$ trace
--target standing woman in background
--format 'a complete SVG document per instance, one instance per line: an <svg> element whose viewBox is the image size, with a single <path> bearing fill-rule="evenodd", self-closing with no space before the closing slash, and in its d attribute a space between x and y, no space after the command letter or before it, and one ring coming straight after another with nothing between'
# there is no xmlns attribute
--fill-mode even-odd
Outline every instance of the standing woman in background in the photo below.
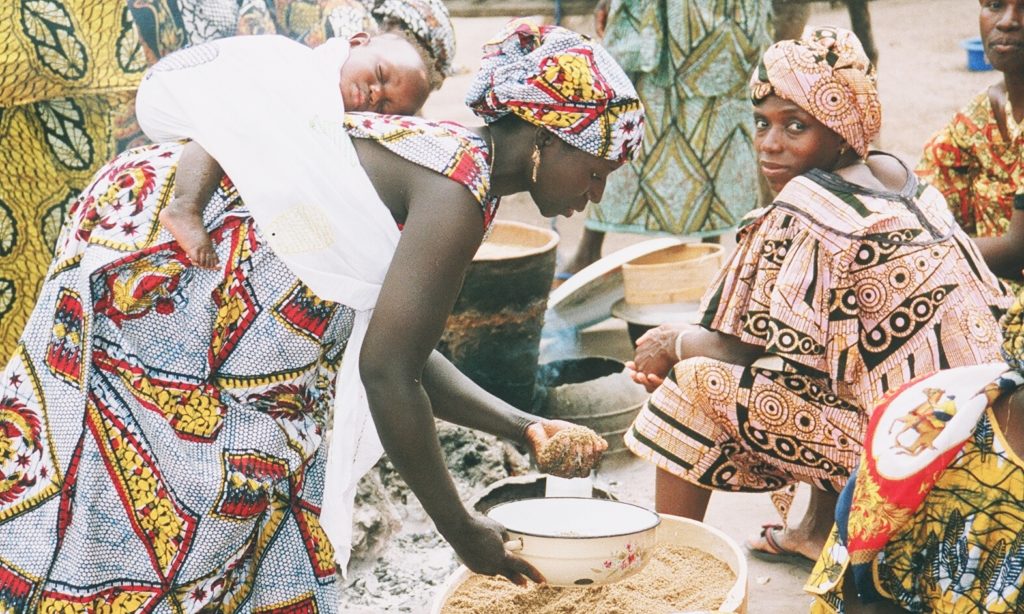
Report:
<svg viewBox="0 0 1024 614"><path fill-rule="evenodd" d="M979 28L986 55L994 68L1002 74L1002 79L978 94L926 143L917 174L942 192L961 227L974 238L987 264L998 276L1020 282L1024 265L1024 212L1024 184L1024 89L1024 0L1007 0L999 2L981 2L979 14Z"/></svg>
<svg viewBox="0 0 1024 614"><path fill-rule="evenodd" d="M734 229L741 218L758 204L758 186L747 82L762 50L769 45L769 3L738 0L602 0L597 7L596 25L605 45L634 82L648 115L642 151L609 181L603 200L589 207L585 233L572 259L558 275L564 279L600 258L605 232L624 232L714 239Z"/></svg>

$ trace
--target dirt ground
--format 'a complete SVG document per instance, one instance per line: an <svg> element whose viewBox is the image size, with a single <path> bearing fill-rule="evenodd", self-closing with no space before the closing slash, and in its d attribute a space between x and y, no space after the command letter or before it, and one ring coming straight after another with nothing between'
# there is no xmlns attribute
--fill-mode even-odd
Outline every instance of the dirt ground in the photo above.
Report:
<svg viewBox="0 0 1024 614"><path fill-rule="evenodd" d="M879 78L883 109L883 129L877 147L900 155L913 165L928 137L946 123L953 113L978 91L998 79L998 73L966 71L966 57L959 41L977 35L978 4L972 0L877 0L871 3L871 13L879 55ZM503 19L455 19L458 44L456 64L462 71L430 98L423 113L428 117L478 123L461 102L478 62L480 44L501 27ZM806 572L800 568L750 561L750 614L789 614L806 611L810 600L800 589ZM759 524L776 520L767 495L717 494L712 499L708 521L739 541L755 534ZM642 462L623 456L606 460L597 479L621 499L653 507L653 471ZM623 323L611 319L584 333L581 348L582 353L629 358L630 347ZM546 226L553 223L538 215L528 196L505 199L498 217ZM582 215L554 222L561 236L559 259L569 258L582 232ZM427 612L436 587L408 587L416 595L403 595L401 612ZM845 11L822 3L814 5L811 23L850 26ZM610 235L605 244L605 254L645 238L637 235ZM571 18L567 25L582 32L591 29L590 19ZM798 519L806 492L802 492L792 516ZM384 599L368 611L390 611Z"/></svg>

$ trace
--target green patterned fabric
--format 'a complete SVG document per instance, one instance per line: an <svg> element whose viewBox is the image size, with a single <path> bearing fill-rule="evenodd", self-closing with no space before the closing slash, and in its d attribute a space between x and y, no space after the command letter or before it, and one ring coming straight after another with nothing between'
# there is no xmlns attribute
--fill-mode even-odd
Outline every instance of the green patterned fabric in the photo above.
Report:
<svg viewBox="0 0 1024 614"><path fill-rule="evenodd" d="M757 0L612 0L604 43L635 84L648 116L641 152L620 171L610 175L602 202L591 205L586 226L597 231L660 233L691 236L717 236L735 227L739 219L757 204L759 190L756 161L752 140L752 108L745 86L763 48L769 46L769 3Z"/></svg>

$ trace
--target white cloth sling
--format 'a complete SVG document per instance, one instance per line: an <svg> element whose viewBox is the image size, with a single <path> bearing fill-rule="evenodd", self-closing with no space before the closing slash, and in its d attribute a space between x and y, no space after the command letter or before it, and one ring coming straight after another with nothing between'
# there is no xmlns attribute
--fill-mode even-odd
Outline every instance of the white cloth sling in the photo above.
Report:
<svg viewBox="0 0 1024 614"><path fill-rule="evenodd" d="M247 36L222 39L172 53L149 70L137 92L136 111L141 127L154 142L192 138L217 160L232 181L271 248L297 276L319 296L356 309L356 320L337 379L334 425L329 452L320 522L335 548L342 570L347 567L352 535L352 512L356 483L382 454L358 371L358 355L372 311L399 238L398 228L363 170L343 126L344 108L339 86L340 71L348 55L348 42L334 38L313 50L282 36Z"/></svg>

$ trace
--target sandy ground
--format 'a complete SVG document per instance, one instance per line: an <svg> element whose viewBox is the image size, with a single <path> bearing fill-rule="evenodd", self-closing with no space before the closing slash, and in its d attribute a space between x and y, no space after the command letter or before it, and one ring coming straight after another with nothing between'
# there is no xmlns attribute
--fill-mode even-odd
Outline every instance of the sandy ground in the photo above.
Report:
<svg viewBox="0 0 1024 614"><path fill-rule="evenodd" d="M959 44L962 39L977 35L978 4L971 0L877 0L870 5L876 41L880 53L879 74L885 121L878 147L899 154L912 163L916 161L923 143L951 117L971 96L999 78L996 72L971 73L966 70L965 54ZM455 23L459 45L456 62L462 73L452 78L427 102L425 116L478 124L461 102L478 62L480 44L501 27L504 19L456 19ZM750 613L755 614L789 614L806 611L810 599L800 591L806 571L793 567L750 560ZM776 520L767 495L717 494L712 498L707 520L740 542L756 533L759 524ZM653 507L653 471L643 463L624 455L606 460L597 478L621 499ZM628 358L631 351L623 323L611 319L582 335L582 353ZM498 217L546 226L552 223L538 215L529 197L506 198ZM569 258L582 232L582 215L569 219L559 219L554 225L561 236L560 259ZM422 586L401 597L402 612L427 612L436 587ZM833 9L825 3L815 5L810 23L850 26L845 10ZM605 244L605 254L644 238L636 235L610 235ZM567 25L583 32L592 27L588 19L572 18ZM802 491L792 516L798 519L807 493ZM367 611L390 611L384 598ZM548 354L544 359L560 357Z"/></svg>

